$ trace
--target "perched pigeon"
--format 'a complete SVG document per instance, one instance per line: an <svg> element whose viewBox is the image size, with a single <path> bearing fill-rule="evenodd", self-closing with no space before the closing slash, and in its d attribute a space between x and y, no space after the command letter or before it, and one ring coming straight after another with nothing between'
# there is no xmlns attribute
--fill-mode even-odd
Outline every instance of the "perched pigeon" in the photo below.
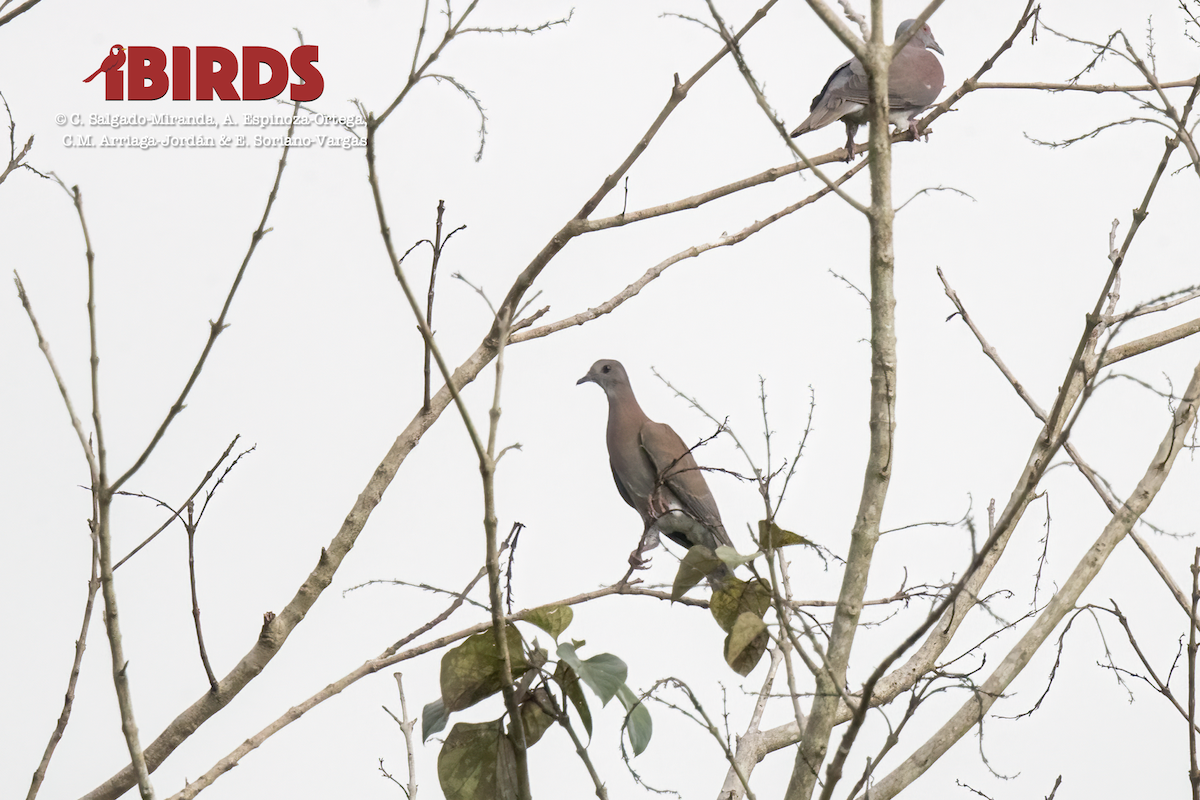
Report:
<svg viewBox="0 0 1200 800"><path fill-rule="evenodd" d="M615 360L598 360L577 383L594 382L604 390L609 404L607 443L613 477L621 497L643 517L645 535L642 544L631 558L631 563L640 563L640 553L656 545L658 531L686 548L701 544L713 551L721 545L732 545L702 471L681 439L670 426L649 420L636 401L624 366ZM708 577L715 586L731 573L722 565Z"/></svg>
<svg viewBox="0 0 1200 800"><path fill-rule="evenodd" d="M916 135L916 117L933 103L944 86L944 74L941 64L931 51L943 54L928 25L924 25L892 61L889 73L889 121L900 128L906 128ZM854 137L859 126L867 123L868 81L865 69L856 58L839 66L828 79L821 91L812 101L811 114L790 135L794 138L840 119L847 127L847 162L853 159L855 152ZM910 18L899 25L896 34L897 39L917 21Z"/></svg>

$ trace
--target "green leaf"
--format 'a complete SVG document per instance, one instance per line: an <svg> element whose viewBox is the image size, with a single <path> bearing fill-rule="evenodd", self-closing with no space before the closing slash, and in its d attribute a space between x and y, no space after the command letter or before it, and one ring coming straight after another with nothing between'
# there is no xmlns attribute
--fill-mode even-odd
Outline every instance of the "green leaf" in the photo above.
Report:
<svg viewBox="0 0 1200 800"><path fill-rule="evenodd" d="M741 612L739 608L741 598L746 586L746 582L735 577L727 580L721 589L713 592L710 602L710 612L719 626L727 633L731 630L738 616Z"/></svg>
<svg viewBox="0 0 1200 800"><path fill-rule="evenodd" d="M560 659L566 662L591 690L601 699L602 705L606 705L617 692L618 688L626 679L628 670L626 664L617 656L606 653L591 657L585 661L580 660L573 646L565 643L558 646L557 653Z"/></svg>
<svg viewBox="0 0 1200 800"><path fill-rule="evenodd" d="M535 625L548 633L557 641L558 636L568 627L573 618L573 610L568 606L544 606L534 609L526 615L525 621Z"/></svg>
<svg viewBox="0 0 1200 800"><path fill-rule="evenodd" d="M714 592L710 601L710 611L720 627L728 633L732 631L740 615L745 612L749 612L762 619L771 605L771 594L769 586L764 580L758 579L748 582L733 577L726 580L722 588Z"/></svg>
<svg viewBox="0 0 1200 800"><path fill-rule="evenodd" d="M501 720L480 723L457 723L448 735L438 756L438 778L446 800L515 800L517 796L517 773L513 746L503 732Z"/></svg>
<svg viewBox="0 0 1200 800"><path fill-rule="evenodd" d="M701 545L697 545L690 548L682 560L673 584L671 596L673 601L679 600L689 590L696 585L710 573L720 568L722 564L721 560L708 548Z"/></svg>
<svg viewBox="0 0 1200 800"><path fill-rule="evenodd" d="M590 738L592 734L592 717L578 676L572 668L564 661L559 661L553 677L562 689L563 693L570 701L575 708Z"/></svg>
<svg viewBox="0 0 1200 800"><path fill-rule="evenodd" d="M628 669L624 661L615 655L607 653L601 653L582 662L582 668L577 670L580 677L605 705L611 700L627 676Z"/></svg>
<svg viewBox="0 0 1200 800"><path fill-rule="evenodd" d="M444 729L448 719L449 714L441 698L425 705L422 714L422 742L427 741L430 736Z"/></svg>
<svg viewBox="0 0 1200 800"><path fill-rule="evenodd" d="M584 643L574 639L571 644L565 643L559 645L556 652L561 661L565 662L578 674L581 668L582 662L577 653L577 648Z"/></svg>
<svg viewBox="0 0 1200 800"><path fill-rule="evenodd" d="M769 641L766 625L761 618L751 612L745 612L740 615L726 639L724 655L727 662L733 670L744 677L750 673L766 651Z"/></svg>
<svg viewBox="0 0 1200 800"><path fill-rule="evenodd" d="M489 630L470 636L462 644L447 652L441 662L440 683L443 703L448 712L464 709L501 690L502 661L493 631ZM510 625L505 628L513 679L519 678L528 668L521 637L514 626Z"/></svg>
<svg viewBox="0 0 1200 800"><path fill-rule="evenodd" d="M519 710L525 735L526 746L530 747L536 743L556 720L546 712L538 701L540 698L549 707L549 698L545 689L538 687L520 705Z"/></svg>
<svg viewBox="0 0 1200 800"><path fill-rule="evenodd" d="M619 687L617 695L627 712L626 727L632 748L635 756L640 755L647 747L652 735L652 721L647 707L623 681Z"/></svg>
<svg viewBox="0 0 1200 800"><path fill-rule="evenodd" d="M529 665L536 670L540 670L548 661L548 651L540 646L536 638L535 638L530 649L530 651L527 655L527 660Z"/></svg>
<svg viewBox="0 0 1200 800"><path fill-rule="evenodd" d="M763 549L777 548L790 545L801 544L809 546L815 546L814 542L802 536L780 528L776 523L765 520L758 521L760 545Z"/></svg>
<svg viewBox="0 0 1200 800"><path fill-rule="evenodd" d="M752 561L762 555L762 551L757 551L748 555L743 555L739 553L733 548L727 545L722 545L716 549L715 555L732 570L736 568Z"/></svg>

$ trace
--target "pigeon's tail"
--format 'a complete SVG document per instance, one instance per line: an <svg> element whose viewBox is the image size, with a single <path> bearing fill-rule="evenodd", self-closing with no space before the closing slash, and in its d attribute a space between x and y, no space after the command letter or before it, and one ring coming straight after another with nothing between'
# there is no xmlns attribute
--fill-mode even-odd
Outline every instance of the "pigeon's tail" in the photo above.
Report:
<svg viewBox="0 0 1200 800"><path fill-rule="evenodd" d="M838 118L831 108L821 107L814 111L790 133L790 137L795 138L801 135L823 127L833 122Z"/></svg>
<svg viewBox="0 0 1200 800"><path fill-rule="evenodd" d="M795 138L803 134L826 126L858 112L863 108L861 104L837 98L830 98L821 103L819 96L814 102L810 115L791 132L790 137Z"/></svg>

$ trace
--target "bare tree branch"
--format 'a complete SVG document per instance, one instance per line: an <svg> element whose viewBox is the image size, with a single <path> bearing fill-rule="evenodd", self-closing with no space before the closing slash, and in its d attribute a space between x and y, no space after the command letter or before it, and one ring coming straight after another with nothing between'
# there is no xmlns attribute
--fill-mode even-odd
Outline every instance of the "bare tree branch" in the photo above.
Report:
<svg viewBox="0 0 1200 800"><path fill-rule="evenodd" d="M42 0L27 0L12 11L0 18L0 26L4 25L21 14L29 10Z"/></svg>
<svg viewBox="0 0 1200 800"><path fill-rule="evenodd" d="M979 721L1004 690L1028 663L1040 645L1074 606L1080 595L1103 566L1108 556L1154 499L1165 481L1184 442L1184 433L1196 420L1197 406L1200 402L1200 364L1198 362L1182 402L1173 415L1164 438L1129 500L1111 519L1095 542L1034 624L981 686L979 692L903 763L871 789L871 800L889 800L922 774L964 734Z"/></svg>

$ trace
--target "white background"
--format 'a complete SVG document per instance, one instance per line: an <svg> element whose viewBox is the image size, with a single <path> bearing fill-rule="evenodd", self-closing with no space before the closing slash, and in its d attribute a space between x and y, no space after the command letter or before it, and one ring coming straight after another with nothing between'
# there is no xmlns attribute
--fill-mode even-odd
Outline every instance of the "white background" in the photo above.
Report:
<svg viewBox="0 0 1200 800"><path fill-rule="evenodd" d="M815 391L815 427L779 522L844 555L867 450L867 304L828 271L866 288L866 224L851 208L829 197L746 241L678 264L612 316L509 350L501 441L524 445L504 458L498 480L500 527L526 524L514 569L516 605L526 608L617 580L641 527L612 486L603 443L604 401L596 387L574 385L597 357L623 360L644 409L694 443L715 429L650 374L653 365L763 453L757 379L766 379L775 460L793 453ZM1164 127L1126 126L1062 151L1027 141L1069 137L1140 112L1123 96L993 91L971 94L937 124L929 142L895 147L896 203L929 186L958 188L921 197L899 214L896 234L899 355L897 453L884 527L960 518L971 503L981 527L990 497L1003 506L1040 427L956 318L934 271L938 265L1036 399L1048 406L1107 273L1108 228L1118 218L1123 236L1161 155ZM264 613L288 602L420 400L420 340L383 250L361 150L293 149L273 214L217 346L182 414L129 488L179 503L235 436L255 447L215 495L198 536L197 563L208 652L220 677L253 645ZM102 82L82 83L112 45L295 47L295 26L319 49L325 90L314 109L351 115L353 97L379 113L403 86L411 60L420 3L213 2L194 7L47 0L0 30L0 83L23 141L37 134L29 162L82 189L96 260L102 407L112 473L122 473L143 449L188 377L259 219L276 169L279 149L65 149L65 134L149 135L170 130L57 127L58 113L288 113L274 102L104 102ZM436 201L445 199L447 228L468 225L445 250L434 327L452 365L473 350L491 320L479 296L449 275L459 271L499 301L513 278L624 158L664 104L676 71L684 81L720 47L712 33L662 11L707 17L702 2L580 4L570 24L534 36L464 34L434 66L477 92L489 117L484 159L476 164L478 115L449 84L421 83L381 130L379 165L393 235L400 248L432 234ZM0 531L4 544L0 783L6 796L24 792L60 710L81 613L90 553L86 462L14 290L0 304ZM262 726L441 611L448 598L394 586L341 591L379 577L460 589L483 561L482 503L473 451L451 408L406 462L331 587L262 676L153 774L159 795L173 793ZM1054 690L1031 720L989 722L982 745L1001 782L980 763L974 733L912 788L920 797L972 797L956 778L996 797L1045 796L1062 773L1062 797L1181 796L1187 785L1186 723L1146 686L1131 682L1136 701L1095 663L1105 657L1095 624L1085 616L1072 629ZM399 712L390 669L320 706L253 753L208 792L221 797L399 797L376 767L404 776L402 740L381 704ZM728 59L693 89L628 176L629 209L693 195L791 160ZM85 249L71 202L58 186L20 170L0 186L0 264L20 272L81 416L89 412ZM184 534L175 526L116 574L125 645L143 744L207 689L192 632ZM793 176L689 212L573 240L536 283L552 321L601 303L667 256L750 224L819 189L818 180ZM625 658L635 690L671 674L687 680L715 715L727 689L731 731L743 729L764 667L742 682L722 664L719 631L704 612L637 597L580 606L566 635ZM84 794L125 764L98 599L73 717L40 796ZM790 129L845 51L801 2L776 7L743 43L748 60ZM1099 391L1075 431L1076 444L1124 497L1141 475L1167 426L1167 401L1123 380ZM1122 274L1124 304L1200 282L1195 245L1197 182L1189 169L1164 179ZM1190 78L1198 59L1173 2L1046 2L1045 23L1098 41L1122 27L1140 49L1152 14L1161 78ZM1187 622L1133 543L1122 543L1084 601L1121 604L1160 674L1166 674ZM654 741L635 765L648 782L693 797L714 797L726 770L706 735L656 705ZM936 526L884 536L867 596L959 575L970 557L965 530ZM1050 472L1051 537L1039 597L1043 603L1098 534L1108 514L1076 471ZM932 20L951 92L1010 33L1023 3L991 3L948 3ZM993 608L1008 621L1028 611L1046 513L1034 503L987 588L1016 593ZM1066 81L1092 56L1043 32L1034 47L1025 32L987 80ZM537 797L589 796L593 790L565 737L554 731L530 753ZM1198 468L1186 453L1147 518L1176 533L1195 529ZM1185 386L1200 349L1192 339L1120 366L1161 389ZM592 752L613 797L639 794L617 756L617 708L597 709ZM739 550L762 508L753 486L716 474L708 478ZM530 25L567 15L568 2L481 3L474 25ZM862 634L850 672L853 687L924 612L916 603L908 616ZM114 550L124 554L164 519L149 501L126 499L114 508ZM993 711L1017 715L1037 701L1055 654L1041 652ZM881 776L970 696L960 689L926 705ZM835 598L841 572L802 552L792 566L800 596ZM436 696L437 657L402 663L411 714ZM789 749L767 759L753 775L760 797L780 796L794 760ZM1195 545L1146 533L1183 586ZM702 463L747 471L727 436L703 449ZM433 742L417 751L421 796L438 797ZM1188 307L1126 326L1125 340L1192 318ZM1111 59L1084 82L1142 83L1132 68ZM491 369L465 395L480 425L491 402ZM837 124L799 140L814 155L842 145ZM981 612L946 655L961 653L995 625ZM881 739L876 725L848 764L849 787ZM1118 664L1139 667L1109 618L1103 630ZM669 582L675 561L659 549L646 581ZM418 288L427 280L427 249L405 262ZM757 5L726 1L720 9L738 27ZM888 31L922 6L889 3ZM500 714L495 701L454 717L480 721ZM1020 634L1000 638L979 682ZM620 213L623 187L595 215ZM464 610L443 633L483 618ZM866 199L865 173L848 190ZM787 721L783 702L764 724Z"/></svg>

